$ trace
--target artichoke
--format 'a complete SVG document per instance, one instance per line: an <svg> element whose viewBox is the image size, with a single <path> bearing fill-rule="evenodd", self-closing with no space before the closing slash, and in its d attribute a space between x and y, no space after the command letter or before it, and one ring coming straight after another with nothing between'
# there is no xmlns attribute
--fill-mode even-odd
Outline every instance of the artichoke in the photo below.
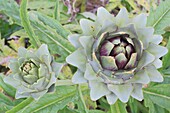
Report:
<svg viewBox="0 0 170 113"><path fill-rule="evenodd" d="M46 93L49 92L53 92L54 90L55 85L56 81L56 78L62 67L62 64L58 63L55 62L53 57L49 53L47 45L44 44L40 46L40 47L37 51L33 51L25 49L24 47L20 47L18 50L18 58L12 59L10 61L9 67L12 71L12 73L8 76L4 78L4 81L9 84L15 88L16 88L16 96L15 94L16 99L21 98L23 98L31 96L35 99L37 100L38 99Z"/></svg>
<svg viewBox="0 0 170 113"><path fill-rule="evenodd" d="M66 58L66 61L70 64L78 68L72 79L73 83L78 84L87 82L89 86L90 90L90 95L91 99L95 101L105 95L109 104L114 104L118 98L123 102L127 102L130 96L140 101L143 99L143 95L142 88L144 84L148 84L150 81L157 82L162 82L163 78L157 69L161 67L162 63L159 58L167 53L167 48L158 45L162 40L161 35L154 35L154 29L151 27L146 27L147 18L146 14L140 14L133 18L129 17L126 9L122 8L116 17L112 15L105 9L101 7L97 9L97 16L95 15L93 16L94 20L82 19L80 21L80 25L83 32L82 34L71 34L68 38L70 42L78 49Z"/></svg>

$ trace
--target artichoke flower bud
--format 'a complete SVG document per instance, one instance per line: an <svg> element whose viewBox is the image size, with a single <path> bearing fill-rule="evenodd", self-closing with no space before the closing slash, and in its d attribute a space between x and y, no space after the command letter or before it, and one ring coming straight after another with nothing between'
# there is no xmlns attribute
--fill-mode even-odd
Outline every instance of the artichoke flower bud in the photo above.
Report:
<svg viewBox="0 0 170 113"><path fill-rule="evenodd" d="M21 65L20 69L23 74L23 80L28 83L31 84L32 84L37 81L39 77L38 76L38 67L32 62L34 61L28 61L24 62L22 66Z"/></svg>
<svg viewBox="0 0 170 113"><path fill-rule="evenodd" d="M125 35L115 36L117 37L112 37L108 39L104 40L104 41L101 45L100 50L99 48L100 55L100 59L99 57L102 67L107 70L114 71L125 69L126 70L131 69L135 67L137 63L137 54L135 49L134 46L133 40L130 38L129 38L127 34L123 34Z"/></svg>
<svg viewBox="0 0 170 113"><path fill-rule="evenodd" d="M78 84L88 82L90 89L90 95L91 99L95 101L105 95L109 104L114 104L118 98L123 102L127 102L130 96L140 101L143 99L142 85L150 83L150 81L157 82L163 82L163 77L157 69L162 66L162 62L159 58L163 56L167 53L167 48L160 46L159 44L162 40L162 35L154 35L154 29L151 27L146 27L147 17L145 14L140 14L133 18L129 18L127 10L124 8L121 9L117 16L112 15L105 9L101 7L97 11L97 16L95 16L94 21L83 19L80 20L80 25L82 29L83 33L81 34L71 34L68 38L70 42L78 49L66 58L66 61L70 64L78 68L72 79L72 83Z"/></svg>
<svg viewBox="0 0 170 113"><path fill-rule="evenodd" d="M37 51L34 51L28 50L22 47L19 48L18 53L18 58L14 59L11 59L9 66L9 67L12 71L11 75L8 76L4 78L4 81L9 84L15 88L16 88L16 96L15 94L16 99L21 98L23 98L31 96L35 99L37 100L38 99L46 93L49 92L53 92L55 87L56 79L57 76L61 70L61 69L63 65L55 62L53 57L49 53L47 45L44 44L43 43Z"/></svg>

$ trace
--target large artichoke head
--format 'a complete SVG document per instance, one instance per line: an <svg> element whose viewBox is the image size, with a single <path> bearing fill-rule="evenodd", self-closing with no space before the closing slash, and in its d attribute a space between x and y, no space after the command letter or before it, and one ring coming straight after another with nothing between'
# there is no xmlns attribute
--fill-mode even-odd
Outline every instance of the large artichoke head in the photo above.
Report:
<svg viewBox="0 0 170 113"><path fill-rule="evenodd" d="M11 60L9 66L9 68L12 70L12 74L4 78L4 81L17 89L16 94L16 98L22 98L31 96L35 99L38 99L46 93L49 92L53 92L56 80L56 78L62 67L62 64L57 63L55 62L53 57L49 53L47 45L43 44L37 51L34 51L28 50L22 47L19 48L18 53L18 58L12 59Z"/></svg>
<svg viewBox="0 0 170 113"><path fill-rule="evenodd" d="M130 96L136 99L141 101L143 98L142 88L143 84L147 84L151 81L156 82L162 82L163 78L161 74L157 71L157 68L160 68L162 64L161 60L159 58L167 53L167 48L157 45L162 41L162 37L159 35L154 35L154 29L151 27L146 27L147 16L144 14L140 14L133 18L129 18L126 8L122 8L116 17L110 14L107 10L103 8L99 8L97 12L97 16L93 15L93 21L85 19L80 20L80 25L82 29L83 33L81 34L73 34L69 36L69 40L77 49L76 51L67 57L66 61L74 66L78 68L72 79L73 83L81 83L88 82L90 89L90 95L92 100L97 100L103 96L107 96L106 97L110 105L111 104L115 103L118 98L123 102L127 102Z"/></svg>

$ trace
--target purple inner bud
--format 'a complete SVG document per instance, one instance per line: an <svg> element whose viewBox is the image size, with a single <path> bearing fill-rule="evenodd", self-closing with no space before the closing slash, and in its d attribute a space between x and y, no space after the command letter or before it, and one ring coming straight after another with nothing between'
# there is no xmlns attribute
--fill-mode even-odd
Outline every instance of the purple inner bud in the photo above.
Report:
<svg viewBox="0 0 170 113"><path fill-rule="evenodd" d="M107 41L105 41L102 45L100 49L100 56L108 56L113 48L114 48L114 46L111 42Z"/></svg>
<svg viewBox="0 0 170 113"><path fill-rule="evenodd" d="M134 46L133 47L134 43L133 45L133 39L129 38L129 35L127 34L123 34L125 35L122 35L110 38L105 40L101 45L102 45L99 50L100 54L100 56L110 56L114 58L115 60L116 66L117 64L118 69L125 69L125 65L127 70L127 68L129 69L130 68L134 68L135 65L134 64L132 65L133 64L130 65L129 63L128 68L127 66L126 66L130 59L131 59L131 55L136 52ZM134 57L134 62L135 64L136 60ZM103 66L102 62L101 63ZM108 70L110 70L109 68Z"/></svg>

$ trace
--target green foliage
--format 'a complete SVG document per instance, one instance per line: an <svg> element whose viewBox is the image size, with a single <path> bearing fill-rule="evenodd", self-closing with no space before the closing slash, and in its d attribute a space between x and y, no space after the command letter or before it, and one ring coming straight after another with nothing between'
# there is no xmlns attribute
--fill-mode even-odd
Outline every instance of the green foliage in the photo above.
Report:
<svg viewBox="0 0 170 113"><path fill-rule="evenodd" d="M170 22L170 4L169 0L160 0L161 4L157 7L159 1L153 0L108 0L110 1L105 7L115 15L116 15L121 7L126 7L131 17L142 12L148 12L150 13L148 17L147 25L155 28L155 34L161 35L163 34L164 39L161 45L166 45L169 51L166 56L163 57L163 67L159 71L163 74L164 80L162 83L151 83L147 85L148 87L143 89L144 95L144 101L141 102L131 98L128 103L122 103L119 99L114 105L109 105L104 96L97 101L92 101L89 95L90 93L87 87L87 84L79 85L73 85L70 79L71 79L76 69L69 65L64 66L56 84L56 91L53 93L46 94L36 102L33 98L15 99L16 90L11 86L5 83L3 79L10 73L9 69L7 67L5 73L1 67L3 66L3 68L8 66L9 59L17 56L18 47L23 46L27 47L29 45L33 46L37 48L40 44L44 43L48 45L51 54L60 62L65 62L65 58L71 53L75 51L75 48L70 43L67 38L71 33L77 33L81 34L82 31L78 21L82 18L87 18L80 13L88 10L95 12L98 6L102 3L100 0L88 1L85 4L85 0L76 0L75 2L71 2L71 6L65 6L61 0L28 0L28 5L26 0L22 0L21 6L13 0L0 0L0 11L3 15L3 17L0 21L0 31L2 35L2 39L0 39L0 69L5 75L1 73L0 76L0 113L16 113L14 112L23 113L33 113L31 112L41 113L104 113L170 113L170 51L169 28L168 26ZM24 38L29 38L30 43L26 42ZM73 8L69 13L68 8ZM73 22L68 20L73 18ZM13 37L17 37L14 41Z"/></svg>
<svg viewBox="0 0 170 113"><path fill-rule="evenodd" d="M155 31L155 34L162 34L164 33L164 29L166 28L169 23L170 17L170 4L169 0L165 0L167 1L161 3L159 7L155 10L152 9L150 12L150 14L148 18L147 25L150 26L154 27Z"/></svg>
<svg viewBox="0 0 170 113"><path fill-rule="evenodd" d="M163 69L165 69L169 68L170 64L170 41L169 39L166 47L169 49L167 50L169 50L167 54L164 56L162 62L163 60ZM167 70L166 69L166 71L167 71Z"/></svg>
<svg viewBox="0 0 170 113"><path fill-rule="evenodd" d="M2 74L0 74L0 87L4 88L3 89L9 96L14 97L15 97L15 92L16 92L14 88L7 84L3 81L4 75Z"/></svg>
<svg viewBox="0 0 170 113"><path fill-rule="evenodd" d="M60 87L56 87L56 92L51 94L47 94L38 101L35 101L27 106L22 110L21 111L20 113L28 113L32 112L41 113L52 112L56 112L61 109L62 109L66 106L68 102L71 102L76 100L78 95L76 93L76 87L74 86L58 86ZM84 91L86 90L85 88Z"/></svg>
<svg viewBox="0 0 170 113"><path fill-rule="evenodd" d="M54 15L53 15L56 20L60 21L60 13L59 0L56 0L55 8L54 13Z"/></svg>
<svg viewBox="0 0 170 113"><path fill-rule="evenodd" d="M116 103L110 106L110 111L107 113L127 113L126 106L126 104L121 102L121 101L118 100Z"/></svg>
<svg viewBox="0 0 170 113"><path fill-rule="evenodd" d="M149 99L152 103L157 105L163 108L165 108L165 109L170 111L170 84L158 84L160 85L155 85L155 86L144 89L144 92L146 99ZM151 106L148 104L145 105L147 106ZM146 104L148 102L148 100L146 100Z"/></svg>
<svg viewBox="0 0 170 113"><path fill-rule="evenodd" d="M7 38L14 32L20 29L20 26L19 26L15 24L10 25L9 22L6 21L7 17L4 15L3 14L1 19L0 17L0 29L1 35L3 38Z"/></svg>
<svg viewBox="0 0 170 113"><path fill-rule="evenodd" d="M6 14L6 15L10 17L11 22L12 24L12 22L17 24L20 25L21 25L21 21L19 15L19 7L17 3L13 0L0 0L0 11L1 11Z"/></svg>
<svg viewBox="0 0 170 113"><path fill-rule="evenodd" d="M15 100L13 101L14 96L15 98L15 92L16 92L14 88L7 84L3 81L4 75L2 74L0 74L0 88L4 89L3 90L3 92L0 92L0 111L1 113L5 113L5 111L7 111L11 109L22 101L23 99ZM6 94L3 93L4 91L5 93Z"/></svg>
<svg viewBox="0 0 170 113"><path fill-rule="evenodd" d="M67 37L68 33L68 31L63 28L57 21L51 18L46 16L39 13L34 13L36 12L32 13L31 12L32 17L35 17L31 19L32 25L35 29L35 32L41 42L44 43L48 44L50 51L53 54L57 54L61 56L59 60L58 58L58 61L64 61L64 60L70 53L74 51L74 47L65 39Z"/></svg>
<svg viewBox="0 0 170 113"><path fill-rule="evenodd" d="M168 113L170 112L165 109L152 102L146 94L145 96L145 106L148 107L149 107L149 113Z"/></svg>
<svg viewBox="0 0 170 113"><path fill-rule="evenodd" d="M34 32L31 26L30 27L30 23L27 12L27 0L23 0L21 5L20 12L21 21L24 28L29 36L31 44L35 47L38 48L41 44Z"/></svg>

